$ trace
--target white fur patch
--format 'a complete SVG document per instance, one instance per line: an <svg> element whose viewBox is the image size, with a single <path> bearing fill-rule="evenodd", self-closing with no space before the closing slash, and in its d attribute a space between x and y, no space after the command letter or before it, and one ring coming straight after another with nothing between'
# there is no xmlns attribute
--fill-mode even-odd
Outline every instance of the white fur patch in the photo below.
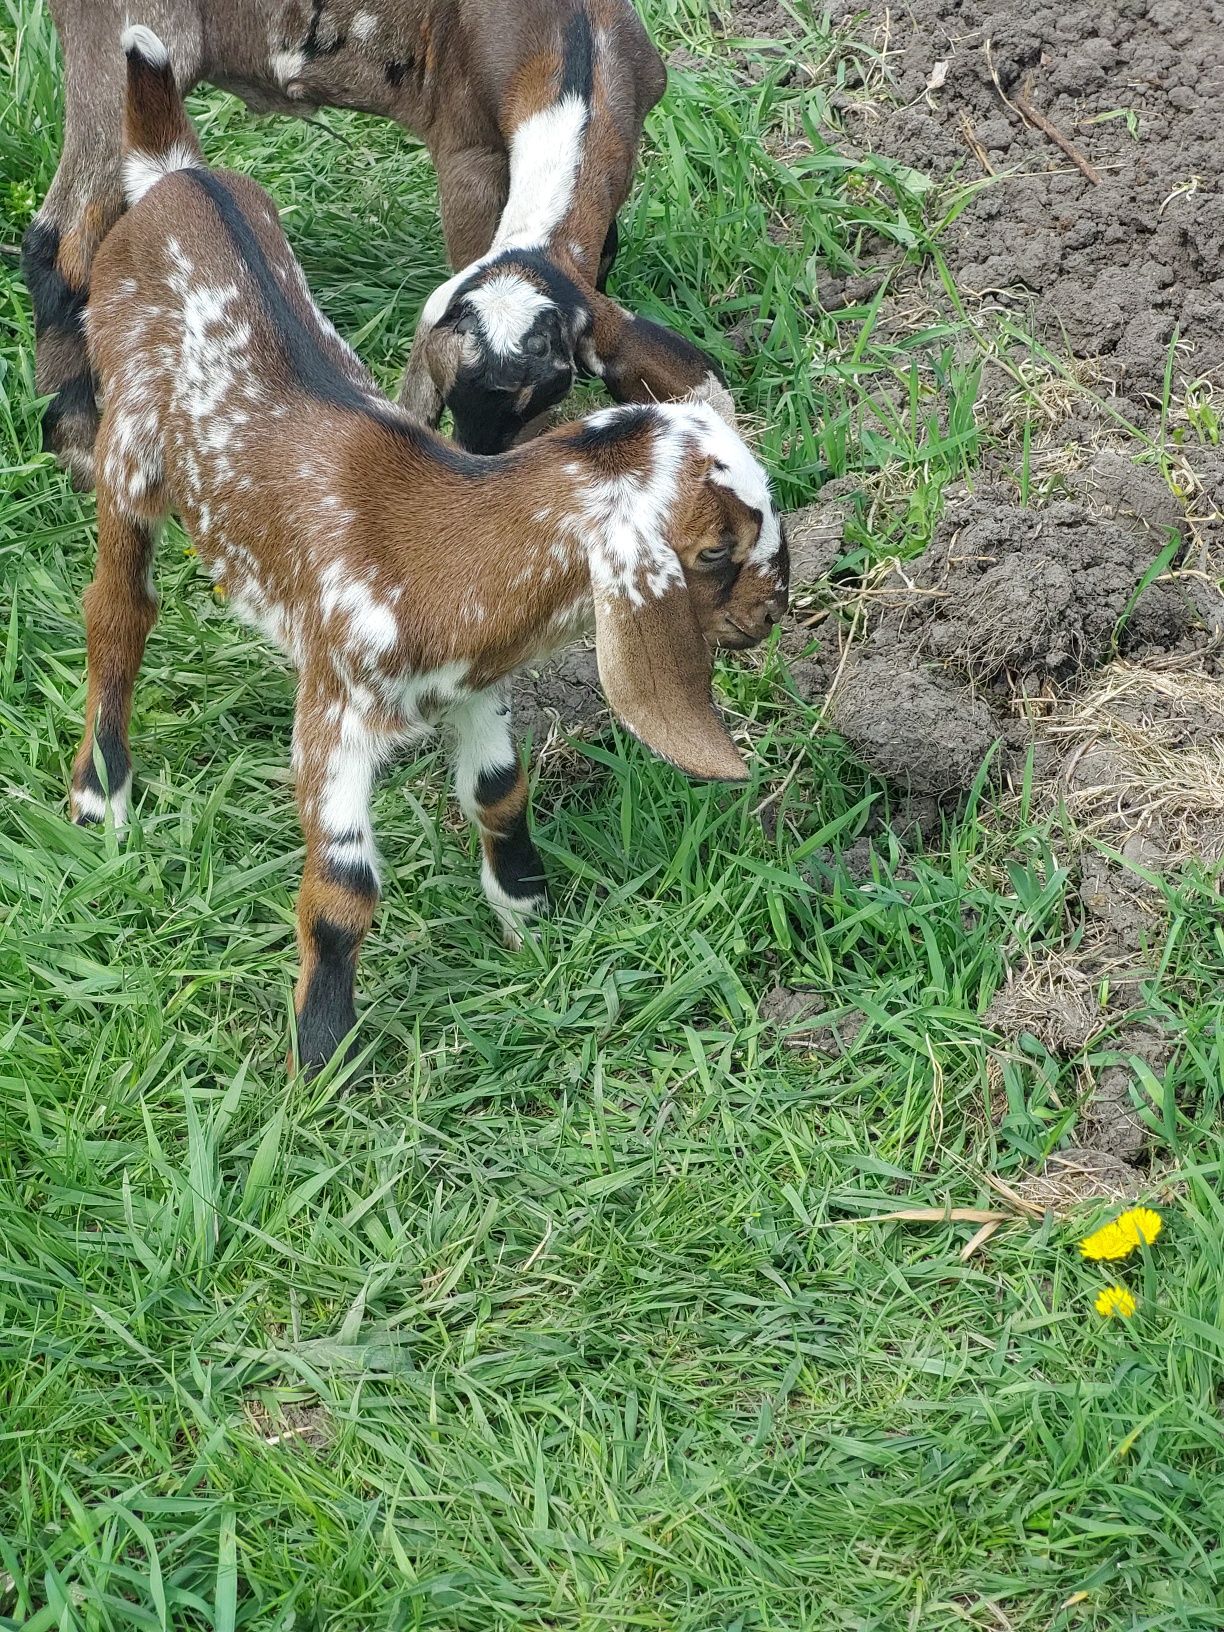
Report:
<svg viewBox="0 0 1224 1632"><path fill-rule="evenodd" d="M527 897L510 896L499 883L486 856L481 867L481 882L486 898L503 927L503 941L509 948L517 950L522 944L522 935L526 922L541 912L546 905L547 897L543 892Z"/></svg>
<svg viewBox="0 0 1224 1632"><path fill-rule="evenodd" d="M379 739L367 731L359 715L351 708L347 708L341 721L340 740L329 756L319 804L320 820L327 833L335 836L359 834L362 845L374 854L370 810L373 782L382 755Z"/></svg>
<svg viewBox="0 0 1224 1632"><path fill-rule="evenodd" d="M394 706L404 719L406 729L413 733L433 729L437 716L426 718L421 714L421 706L427 699L440 709L448 711L465 700L469 694L466 682L470 667L466 660L450 660L433 669L408 676L396 676L390 696Z"/></svg>
<svg viewBox="0 0 1224 1632"><path fill-rule="evenodd" d="M481 774L517 764L510 724L509 708L499 693L487 689L473 695L453 710L450 719L456 734L454 765L457 798L466 818L479 825L482 808L476 798L476 787Z"/></svg>
<svg viewBox="0 0 1224 1632"><path fill-rule="evenodd" d="M523 277L509 271L494 274L467 292L465 302L477 312L490 348L499 355L505 355L519 349L537 314L550 308L551 301Z"/></svg>
<svg viewBox="0 0 1224 1632"><path fill-rule="evenodd" d="M538 247L545 244L571 206L589 112L588 104L573 93L524 121L510 136L510 193L493 241L493 251L514 247Z"/></svg>
<svg viewBox="0 0 1224 1632"><path fill-rule="evenodd" d="M350 31L354 38L362 42L368 41L373 34L378 24L378 18L376 14L369 11L361 10L354 14L350 27Z"/></svg>
<svg viewBox="0 0 1224 1632"><path fill-rule="evenodd" d="M331 561L320 577L320 611L325 620L342 611L349 620L348 638L351 643L375 654L391 649L399 637L399 624L392 609L376 597L368 584L350 576L352 569L345 559Z"/></svg>
<svg viewBox="0 0 1224 1632"><path fill-rule="evenodd" d="M136 51L146 62L155 67L160 68L167 66L170 59L168 49L159 37L149 27L139 24L130 24L122 31L120 39L121 49L126 53Z"/></svg>
<svg viewBox="0 0 1224 1632"><path fill-rule="evenodd" d="M272 76L280 85L284 86L301 75L306 63L305 53L300 49L280 50L272 54L269 60L269 65Z"/></svg>
<svg viewBox="0 0 1224 1632"><path fill-rule="evenodd" d="M203 167L200 153L185 143L173 143L164 153L153 155L136 149L125 156L123 164L124 195L128 204L133 205L141 200L157 182L169 175L185 169Z"/></svg>
<svg viewBox="0 0 1224 1632"><path fill-rule="evenodd" d="M653 465L647 473L631 473L584 484L577 495L582 518L588 531L592 589L598 598L626 597L634 607L642 605L647 595L661 597L671 585L683 581L683 567L663 534L676 496L678 473L685 450L683 434L667 425L652 440ZM608 426L624 415L625 410L615 407L588 417L587 424L594 428Z"/></svg>
<svg viewBox="0 0 1224 1632"><path fill-rule="evenodd" d="M72 789L72 807L74 815L92 822L102 822L109 807L113 824L116 829L123 829L127 823L132 779L130 773L121 785L107 796L91 788Z"/></svg>
<svg viewBox="0 0 1224 1632"><path fill-rule="evenodd" d="M759 511L762 516L761 531L745 563L760 569L776 565L781 543L779 525L773 505L766 472L737 431L709 403L687 402L658 404L656 411L691 432L700 451L715 463L709 478L715 484L728 488L746 505Z"/></svg>
<svg viewBox="0 0 1224 1632"><path fill-rule="evenodd" d="M89 821L100 821L105 817L106 801L104 795L91 788L73 788L72 805L74 814Z"/></svg>

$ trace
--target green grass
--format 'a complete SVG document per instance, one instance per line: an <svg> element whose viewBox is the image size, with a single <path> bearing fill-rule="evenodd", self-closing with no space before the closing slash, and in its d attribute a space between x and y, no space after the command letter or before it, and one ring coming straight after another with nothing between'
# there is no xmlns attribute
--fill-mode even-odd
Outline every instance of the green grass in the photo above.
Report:
<svg viewBox="0 0 1224 1632"><path fill-rule="evenodd" d="M1224 939L1209 878L1170 880L1168 935L1133 1009L1180 1038L1148 1109L1167 1229L1127 1279L1142 1301L1132 1324L1099 1321L1073 1227L1039 1222L1006 1229L966 1264L958 1254L972 1227L847 1222L904 1205L989 1205L985 1170L1013 1180L1074 1132L1080 1069L1027 1046L1005 1065L1006 1116L992 1129L981 1113L988 1036L979 1019L1010 961L1077 936L1065 861L1040 820L973 802L924 853L878 837L870 877L856 882L840 856L886 814L886 794L789 692L778 655L722 673L726 706L754 724L758 781L742 795L693 788L620 737L573 749L538 775L537 828L559 905L537 944L512 957L497 948L438 754L396 770L377 797L386 897L363 963L365 1080L285 1084L294 890L300 850L288 783L291 680L227 617L171 533L158 571L163 607L136 697L137 821L123 842L67 825L62 794L83 710L80 593L92 567L91 510L38 453L28 310L14 267L0 262L0 554L5 640L0 729L0 1627L43 1629L563 1629L567 1632L1219 1628L1224 1464L1218 1409L1224 1330L1220 1113ZM805 27L815 87L737 81L690 0L647 6L657 39L710 57L710 73L676 75L626 222L615 290L629 304L679 321L728 365L788 504L806 501L824 477L859 470L881 498L852 538L852 563L920 547L947 482L971 472L988 429L974 414L977 371L961 319L878 333L879 302L828 317L813 294L822 267L869 265L883 242L938 258L931 231L956 205L896 166L847 160L816 135L828 91L881 68L855 39ZM444 269L427 160L391 127L330 113L316 126L257 120L212 93L193 102L208 152L271 188L322 305L390 383L404 358L417 307ZM0 239L14 243L54 170L59 120L50 21L36 0L4 0ZM755 1013L774 982L810 986L860 1027L844 1057L792 1053ZM795 766L771 839L751 810Z"/></svg>

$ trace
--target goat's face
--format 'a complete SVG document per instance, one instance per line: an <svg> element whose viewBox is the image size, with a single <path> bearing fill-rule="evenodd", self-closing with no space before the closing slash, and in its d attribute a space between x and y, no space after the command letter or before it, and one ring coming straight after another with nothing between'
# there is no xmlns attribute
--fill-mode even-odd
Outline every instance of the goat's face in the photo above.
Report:
<svg viewBox="0 0 1224 1632"><path fill-rule="evenodd" d="M469 451L494 454L510 447L529 423L561 401L573 385L578 366L576 358L592 325L589 308L578 287L541 256L528 252L508 252L444 284L426 304L400 400L435 425L444 406L453 412L455 442Z"/></svg>
<svg viewBox="0 0 1224 1632"><path fill-rule="evenodd" d="M789 554L786 537L772 504L765 472L739 437L709 410L703 410L699 465L689 486L687 501L678 506L668 537L683 566L690 600L700 629L710 647L742 650L760 643L781 619L788 606Z"/></svg>
<svg viewBox="0 0 1224 1632"><path fill-rule="evenodd" d="M598 664L606 697L624 724L655 751L693 777L738 780L746 776L745 764L712 705L710 683L714 648L747 648L763 639L787 609L789 573L788 549L772 504L766 474L737 433L709 405L690 402L611 410L592 416L567 441L596 467L586 479L583 515L590 559Z"/></svg>

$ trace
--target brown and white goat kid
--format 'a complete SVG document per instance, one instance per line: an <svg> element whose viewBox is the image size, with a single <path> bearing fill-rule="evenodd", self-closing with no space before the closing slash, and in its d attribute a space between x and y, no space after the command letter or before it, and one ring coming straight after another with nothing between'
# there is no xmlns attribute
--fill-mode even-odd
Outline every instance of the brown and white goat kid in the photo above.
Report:
<svg viewBox="0 0 1224 1632"><path fill-rule="evenodd" d="M616 248L616 215L627 197L644 117L664 91L666 71L628 0L145 0L145 18L167 44L180 88L207 80L240 95L254 110L303 114L329 104L391 117L425 141L436 167L447 252L452 266L467 269L430 301L401 398L434 425L445 401L453 409L458 441L482 452L510 446L525 425L563 397L577 372L601 375L617 401L671 400L700 388L726 412L730 404L707 359L684 338L625 312L601 292ZM38 390L52 397L44 418L44 440L83 486L92 482L97 410L81 325L94 253L123 208L120 129L123 86L119 40L130 0L49 0L65 62L65 137L57 176L23 244L23 265L36 319Z"/></svg>
<svg viewBox="0 0 1224 1632"><path fill-rule="evenodd" d="M497 684L517 666L569 642L594 620L601 682L615 711L646 744L695 777L740 779L745 768L710 701L711 646L752 646L785 610L789 559L762 469L736 434L706 404L611 407L494 458L459 451L388 401L314 304L267 195L250 178L206 169L159 39L140 25L124 33L128 62L125 175L131 207L98 252L87 324L104 407L98 438L98 569L85 597L88 658L87 722L72 778L71 809L78 823L124 818L132 780L128 733L134 683L157 608L151 576L157 526L172 508L184 518L202 563L229 592L230 604L285 651L300 672L292 754L307 857L298 910L301 973L296 992L299 1059L312 1066L328 1058L354 1025L354 965L379 895L370 795L377 768L412 735L444 721L454 730L459 801L482 835L484 891L509 932L544 903L543 869L528 830L527 787Z"/></svg>

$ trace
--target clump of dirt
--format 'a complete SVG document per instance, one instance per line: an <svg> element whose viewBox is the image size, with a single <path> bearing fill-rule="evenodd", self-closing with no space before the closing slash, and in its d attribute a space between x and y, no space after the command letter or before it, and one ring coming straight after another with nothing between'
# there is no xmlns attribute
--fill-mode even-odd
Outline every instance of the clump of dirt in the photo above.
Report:
<svg viewBox="0 0 1224 1632"><path fill-rule="evenodd" d="M880 775L918 794L951 794L967 789L997 735L987 705L954 683L913 661L892 654L859 658L848 665L835 692L830 712L831 722L866 763Z"/></svg>
<svg viewBox="0 0 1224 1632"><path fill-rule="evenodd" d="M839 1057L849 1052L866 1022L862 1015L855 1013L834 1018L828 1016L823 1000L815 993L779 985L771 989L761 1001L759 1011L761 1019L771 1024L788 1047L797 1051L819 1053Z"/></svg>
<svg viewBox="0 0 1224 1632"><path fill-rule="evenodd" d="M1224 859L1224 596L1198 556L1153 575L1151 567L1166 543L1182 547L1183 513L1158 473L1107 449L1069 481L1068 496L1034 508L1019 506L1011 490L988 482L951 493L929 549L860 588L857 617L840 625L828 616L820 655L791 664L798 695L827 703L829 719L868 767L900 789L903 826L906 800L955 802L972 786L989 754L992 780L1005 783L1032 762L1032 803L1053 813L1077 875L1079 905L1098 963L1133 969L1157 939L1166 900L1159 875L1191 861ZM1048 991L1045 1030L1067 1019L1059 993Z"/></svg>
<svg viewBox="0 0 1224 1632"><path fill-rule="evenodd" d="M1011 1044L1023 1033L1033 1036L1060 1059L1069 1060L1084 1050L1106 1022L1088 978L1075 965L1050 960L1038 965L1030 963L1015 971L995 995L983 1018L983 1024Z"/></svg>
<svg viewBox="0 0 1224 1632"><path fill-rule="evenodd" d="M991 746L1000 744L995 770L1003 774L1023 760L1042 721L1037 771L1055 777L1063 791L1076 792L1065 737L1107 737L1112 751L1130 750L1125 773L1152 745L1134 740L1143 727L1155 740L1162 778L1171 775L1201 818L1218 779L1219 696L1206 676L1197 687L1192 720L1184 683L1168 678L1146 700L1137 692L1123 701L1118 674L1139 674L1135 662L1191 668L1199 654L1209 654L1224 623L1224 596L1203 572L1165 572L1144 583L1166 538L1180 546L1176 506L1158 474L1112 454L1098 459L1076 479L1070 497L1039 507L1020 507L1008 489L988 483L951 492L931 545L915 560L899 563L867 594L868 639L847 655L831 706L831 719L873 771L915 793L953 795L968 790ZM1087 760L1093 788L1124 777L1100 777L1102 747ZM1092 676L1108 662L1106 692L1097 699ZM1164 716L1180 706L1186 715L1180 727ZM1068 699L1087 699L1078 713Z"/></svg>
<svg viewBox="0 0 1224 1632"><path fill-rule="evenodd" d="M1174 0L1014 4L1014 0L912 0L903 9L874 0L868 9L884 40L900 107L884 113L876 102L843 102L846 118L862 117L864 143L934 176L986 181L943 242L961 287L1031 306L1041 334L1082 357L1100 358L1120 397L1145 414L1161 401L1167 348L1177 332L1174 387L1224 367L1224 192L1224 129L1218 115L1224 88L1224 4L1211 0L1190 8Z"/></svg>
<svg viewBox="0 0 1224 1632"><path fill-rule="evenodd" d="M1107 658L1116 639L1119 650L1174 649L1189 635L1197 617L1191 598L1173 586L1152 582L1135 598L1138 585L1157 552L1142 528L1131 527L1084 502L1066 500L1035 509L1019 508L1008 489L986 485L952 494L930 547L917 561L899 567L882 598L887 623L917 651L970 681L985 683L1011 676L1035 689L1048 680L1064 682Z"/></svg>
<svg viewBox="0 0 1224 1632"><path fill-rule="evenodd" d="M1085 1143L1123 1161L1132 1162L1142 1154L1147 1138L1146 1126L1136 1107L1133 1070L1126 1064L1118 1063L1105 1068L1092 1086L1083 1110L1080 1131ZM1173 1045L1169 1037L1149 1027L1131 1027L1119 1036L1114 1045L1116 1053L1139 1058L1158 1079L1163 1074L1172 1055Z"/></svg>
<svg viewBox="0 0 1224 1632"><path fill-rule="evenodd" d="M792 592L797 592L830 575L845 548L845 529L853 508L853 499L861 484L857 477L849 476L826 482L813 503L790 512L783 518L790 556Z"/></svg>

